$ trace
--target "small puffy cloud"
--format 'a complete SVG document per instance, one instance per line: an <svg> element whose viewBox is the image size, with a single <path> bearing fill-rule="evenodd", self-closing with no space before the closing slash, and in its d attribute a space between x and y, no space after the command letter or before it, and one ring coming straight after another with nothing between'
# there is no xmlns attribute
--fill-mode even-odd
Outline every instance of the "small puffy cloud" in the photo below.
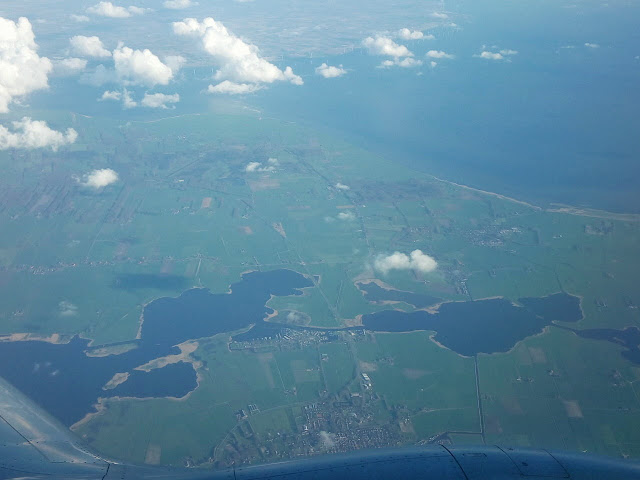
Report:
<svg viewBox="0 0 640 480"><path fill-rule="evenodd" d="M145 94L140 104L145 107L152 108L160 108L165 109L169 108L166 104L174 104L179 102L180 98L179 94L174 94L170 95L159 93L151 94L145 93Z"/></svg>
<svg viewBox="0 0 640 480"><path fill-rule="evenodd" d="M496 53L488 51L484 51L477 55L474 55L475 57L490 60L503 60L504 56L500 53Z"/></svg>
<svg viewBox="0 0 640 480"><path fill-rule="evenodd" d="M251 162L245 166L245 172L252 172L256 171L260 168L261 164L260 162Z"/></svg>
<svg viewBox="0 0 640 480"><path fill-rule="evenodd" d="M164 8L177 10L189 8L189 7L198 5L198 3L190 0L166 0L163 4Z"/></svg>
<svg viewBox="0 0 640 480"><path fill-rule="evenodd" d="M0 17L0 113L5 113L9 111L9 105L18 99L34 91L48 88L48 75L52 70L53 66L51 61L45 57L40 57L37 52L37 46L31 24L27 18L22 17L16 22Z"/></svg>
<svg viewBox="0 0 640 480"><path fill-rule="evenodd" d="M118 181L119 178L118 173L111 169L107 168L105 169L97 169L84 176L84 179L80 183L84 186L92 188L99 189L109 185Z"/></svg>
<svg viewBox="0 0 640 480"><path fill-rule="evenodd" d="M449 17L446 13L438 12L434 12L429 15L433 18L442 19L448 19Z"/></svg>
<svg viewBox="0 0 640 480"><path fill-rule="evenodd" d="M406 68L414 67L422 65L422 60L417 60L411 57L407 57L402 59L396 58L392 60L386 60L381 63L379 67L382 68L387 68L395 66Z"/></svg>
<svg viewBox="0 0 640 480"><path fill-rule="evenodd" d="M451 59L455 58L454 55L446 53L447 52L435 50L431 50L426 53L427 58L442 59Z"/></svg>
<svg viewBox="0 0 640 480"><path fill-rule="evenodd" d="M54 62L54 73L61 76L68 76L77 74L81 72L86 68L87 64L87 60L78 58L65 58Z"/></svg>
<svg viewBox="0 0 640 480"><path fill-rule="evenodd" d="M326 63L324 63L315 69L316 74L323 76L325 78L335 78L343 75L347 73L345 69L341 65L337 67L335 66L330 66Z"/></svg>
<svg viewBox="0 0 640 480"><path fill-rule="evenodd" d="M504 56L510 56L518 54L518 51L510 49L501 49L499 53Z"/></svg>
<svg viewBox="0 0 640 480"><path fill-rule="evenodd" d="M389 255L381 255L377 256L374 262L374 268L384 274L392 270L412 270L423 273L427 273L433 271L437 268L437 262L431 257L425 254L420 250L414 250L408 255L397 251Z"/></svg>
<svg viewBox="0 0 640 480"><path fill-rule="evenodd" d="M430 34L425 35L422 31L417 30L413 31L407 28L403 28L398 31L398 35L401 39L406 40L412 40L427 39L431 40L435 38L434 35Z"/></svg>
<svg viewBox="0 0 640 480"><path fill-rule="evenodd" d="M388 37L380 36L368 37L363 41L363 45L368 49L370 54L375 55L380 55L396 57L410 57L414 55L406 46L398 44Z"/></svg>
<svg viewBox="0 0 640 480"><path fill-rule="evenodd" d="M140 85L151 87L158 85L167 85L174 75L173 70L165 64L155 55L149 49L139 50L134 50L120 43L113 53L116 75L119 80L126 85Z"/></svg>
<svg viewBox="0 0 640 480"><path fill-rule="evenodd" d="M217 94L229 94L233 95L242 94L247 94L255 92L262 89L263 87L257 84L239 83L232 82L228 80L226 80L216 85L209 85L207 89L208 93Z"/></svg>
<svg viewBox="0 0 640 480"><path fill-rule="evenodd" d="M437 66L437 62L433 61L431 61L430 64L429 64L431 68L435 68Z"/></svg>
<svg viewBox="0 0 640 480"><path fill-rule="evenodd" d="M134 6L126 7L118 6L109 1L102 1L97 4L86 9L88 13L111 18L127 18L133 15L140 15L144 13L146 9Z"/></svg>
<svg viewBox="0 0 640 480"><path fill-rule="evenodd" d="M78 307L72 303L64 300L59 302L58 307L58 312L59 316L64 317L68 317L77 315L78 311Z"/></svg>
<svg viewBox="0 0 640 480"><path fill-rule="evenodd" d="M339 182L335 184L335 188L339 190L350 190L350 187L347 185L343 184Z"/></svg>
<svg viewBox="0 0 640 480"><path fill-rule="evenodd" d="M268 84L278 81L286 81L296 85L303 85L301 76L295 75L291 67L286 67L284 71L280 69L260 56L258 48L254 45L247 43L232 33L221 23L210 17L200 22L193 18L189 18L173 24L173 32L178 35L198 38L204 50L211 56L218 67L218 71L214 74L214 79L221 82L218 86L227 81L236 85L259 84ZM231 85L227 84L211 93L249 93L248 91L240 92ZM223 92L224 87L230 91Z"/></svg>
<svg viewBox="0 0 640 480"><path fill-rule="evenodd" d="M12 122L13 132L0 124L0 150L10 149L8 148L23 149L50 148L54 151L57 151L59 147L71 144L75 142L77 138L77 133L74 129L69 128L64 132L53 130L43 121L33 121L30 117L25 117L21 120Z"/></svg>
<svg viewBox="0 0 640 480"><path fill-rule="evenodd" d="M350 211L345 211L347 212L342 212L338 213L337 218L340 220L346 221L350 221L355 220L356 217L354 213Z"/></svg>
<svg viewBox="0 0 640 480"><path fill-rule="evenodd" d="M251 173L254 172L274 172L279 164L278 160L274 158L269 158L266 166L263 166L261 162L251 162L245 166L245 172Z"/></svg>
<svg viewBox="0 0 640 480"><path fill-rule="evenodd" d="M71 14L70 17L73 20L80 23L85 22L89 22L89 20L90 20L88 16L84 15Z"/></svg>
<svg viewBox="0 0 640 480"><path fill-rule="evenodd" d="M183 67L186 62L185 58L179 55L169 55L164 58L164 63L173 71L174 75Z"/></svg>
<svg viewBox="0 0 640 480"><path fill-rule="evenodd" d="M71 45L72 51L77 55L102 58L111 56L111 52L105 48L102 42L98 36L92 36L90 37L78 35L73 37L69 40Z"/></svg>
<svg viewBox="0 0 640 480"><path fill-rule="evenodd" d="M99 100L103 101L107 100L120 101L122 97L122 93L117 91L104 91L102 95Z"/></svg>
<svg viewBox="0 0 640 480"><path fill-rule="evenodd" d="M600 46L599 44L587 42L583 45L589 48L599 48Z"/></svg>
<svg viewBox="0 0 640 480"><path fill-rule="evenodd" d="M127 89L124 89L122 93L122 99L123 107L126 109L134 108L138 105L136 101L133 100L130 93Z"/></svg>

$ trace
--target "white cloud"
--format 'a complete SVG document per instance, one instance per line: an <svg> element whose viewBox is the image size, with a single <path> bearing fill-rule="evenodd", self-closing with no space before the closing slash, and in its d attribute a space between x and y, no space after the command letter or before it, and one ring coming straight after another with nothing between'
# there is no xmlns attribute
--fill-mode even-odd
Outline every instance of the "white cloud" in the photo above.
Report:
<svg viewBox="0 0 640 480"><path fill-rule="evenodd" d="M350 187L347 185L343 184L339 182L335 184L335 188L339 189L340 190L350 190Z"/></svg>
<svg viewBox="0 0 640 480"><path fill-rule="evenodd" d="M374 262L374 268L384 274L392 270L412 270L423 273L431 272L437 268L437 262L431 257L425 254L420 250L414 250L408 255L397 251L389 255L379 255Z"/></svg>
<svg viewBox="0 0 640 480"><path fill-rule="evenodd" d="M145 93L145 94L141 102L142 106L150 108L157 108L168 109L167 104L173 104L179 102L180 98L179 94L174 94L170 95L159 93L151 94Z"/></svg>
<svg viewBox="0 0 640 480"><path fill-rule="evenodd" d="M174 73L172 69L166 65L155 55L149 49L139 50L134 50L120 43L113 53L116 75L119 80L126 85L143 85L148 87L152 87L156 85L167 85L173 77Z"/></svg>
<svg viewBox="0 0 640 480"><path fill-rule="evenodd" d="M95 36L90 37L78 35L69 39L73 52L78 55L92 57L111 57L111 52L105 48L99 37Z"/></svg>
<svg viewBox="0 0 640 480"><path fill-rule="evenodd" d="M32 121L29 117L25 117L21 120L12 122L13 128L13 132L0 124L0 150L12 148L25 149L46 148L50 148L55 151L62 146L71 144L75 142L77 138L77 133L74 129L70 128L63 132L53 130L43 121Z"/></svg>
<svg viewBox="0 0 640 480"><path fill-rule="evenodd" d="M437 66L437 62L433 61L431 61L430 64L431 68L435 68Z"/></svg>
<svg viewBox="0 0 640 480"><path fill-rule="evenodd" d="M84 176L84 180L79 182L84 186L93 188L98 189L102 188L118 181L119 178L118 173L111 169L107 168L105 169L97 169Z"/></svg>
<svg viewBox="0 0 640 480"><path fill-rule="evenodd" d="M252 172L272 172L276 171L276 167L279 166L279 161L275 158L268 158L266 167L261 165L264 165L260 162L251 162L245 166L245 172L251 173Z"/></svg>
<svg viewBox="0 0 640 480"><path fill-rule="evenodd" d="M455 58L454 55L447 53L443 51L431 50L426 53L427 58L442 59L451 59Z"/></svg>
<svg viewBox="0 0 640 480"><path fill-rule="evenodd" d="M335 78L343 75L347 73L345 69L341 65L338 67L334 66L330 66L324 63L315 69L316 74L323 76L325 78Z"/></svg>
<svg viewBox="0 0 640 480"><path fill-rule="evenodd" d="M127 109L133 108L137 106L137 102L133 100L129 91L125 88L122 93L122 98L123 106L126 110Z"/></svg>
<svg viewBox="0 0 640 480"><path fill-rule="evenodd" d="M435 38L434 35L430 34L425 35L422 31L417 30L413 31L407 28L403 28L398 31L398 36L404 40L410 40L427 39L431 40Z"/></svg>
<svg viewBox="0 0 640 480"><path fill-rule="evenodd" d="M65 58L60 60L59 60L54 63L54 72L59 75L64 76L74 75L79 73L83 71L86 67L87 63L87 59L73 58Z"/></svg>
<svg viewBox="0 0 640 480"><path fill-rule="evenodd" d="M355 220L356 217L354 213L350 211L345 211L347 212L342 212L338 213L337 218L340 220L346 221L350 221Z"/></svg>
<svg viewBox="0 0 640 480"><path fill-rule="evenodd" d="M103 101L108 100L112 100L117 101L121 100L122 96L122 93L117 91L105 91L99 100Z"/></svg>
<svg viewBox="0 0 640 480"><path fill-rule="evenodd" d="M599 48L600 46L599 44L587 42L584 45L589 48Z"/></svg>
<svg viewBox="0 0 640 480"><path fill-rule="evenodd" d="M88 16L84 15L71 14L70 17L73 20L80 23L81 22L89 22L90 20Z"/></svg>
<svg viewBox="0 0 640 480"><path fill-rule="evenodd" d="M183 66L186 62L185 58L179 55L169 55L164 58L164 62L172 71L175 75Z"/></svg>
<svg viewBox="0 0 640 480"><path fill-rule="evenodd" d="M487 51L483 51L478 55L473 55L476 57L485 59L490 60L503 60L504 56L500 53L496 53Z"/></svg>
<svg viewBox="0 0 640 480"><path fill-rule="evenodd" d="M9 111L9 105L18 99L36 90L48 88L48 75L53 67L51 61L45 57L40 57L37 53L37 46L31 24L27 18L22 17L16 22L0 17L0 113L5 113Z"/></svg>
<svg viewBox="0 0 640 480"><path fill-rule="evenodd" d="M261 164L260 162L251 162L245 166L245 172L252 172L256 171L260 168Z"/></svg>
<svg viewBox="0 0 640 480"><path fill-rule="evenodd" d="M237 83L226 80L216 85L209 85L207 91L214 94L247 94L255 92L262 89L263 87L257 84Z"/></svg>
<svg viewBox="0 0 640 480"><path fill-rule="evenodd" d="M101 16L113 18L127 18L133 15L142 15L147 9L134 6L124 7L115 5L109 1L102 1L97 4L88 8L85 10L89 13Z"/></svg>
<svg viewBox="0 0 640 480"><path fill-rule="evenodd" d="M59 302L58 306L58 310L59 316L64 317L75 316L78 312L78 307L72 303L64 300Z"/></svg>
<svg viewBox="0 0 640 480"><path fill-rule="evenodd" d="M439 19L447 19L450 17L445 13L438 12L434 12L430 14L431 17Z"/></svg>
<svg viewBox="0 0 640 480"><path fill-rule="evenodd" d="M370 54L375 55L382 55L396 57L410 57L414 55L406 46L398 44L388 37L380 36L368 37L363 41L363 45L368 49Z"/></svg>
<svg viewBox="0 0 640 480"><path fill-rule="evenodd" d="M163 4L164 8L177 10L180 9L184 9L189 7L198 5L198 3L190 0L166 0Z"/></svg>
<svg viewBox="0 0 640 480"><path fill-rule="evenodd" d="M510 49L504 49L498 52L504 56L509 56L518 54L518 51Z"/></svg>
<svg viewBox="0 0 640 480"><path fill-rule="evenodd" d="M404 68L408 68L422 65L422 60L417 60L411 57L407 57L402 59L396 58L392 60L386 60L381 63L379 67L382 68L387 68L395 66L403 67Z"/></svg>
<svg viewBox="0 0 640 480"><path fill-rule="evenodd" d="M287 81L295 85L303 85L303 79L294 73L290 66L283 71L260 56L258 48L254 45L247 43L226 29L223 24L209 17L200 22L193 18L189 18L173 24L174 33L178 35L195 37L199 38L205 51L211 55L219 68L213 78L222 82L228 80L236 85L270 83L277 81ZM228 92L223 92L223 88L229 88L228 83L226 87L221 87L213 93L249 93L247 92L238 92L236 88L230 88Z"/></svg>

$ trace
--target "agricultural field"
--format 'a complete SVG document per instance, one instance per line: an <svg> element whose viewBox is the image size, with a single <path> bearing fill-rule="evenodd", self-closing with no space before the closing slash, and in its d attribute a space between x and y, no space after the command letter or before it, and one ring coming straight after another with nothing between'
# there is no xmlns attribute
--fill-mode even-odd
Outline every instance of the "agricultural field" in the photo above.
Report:
<svg viewBox="0 0 640 480"><path fill-rule="evenodd" d="M0 152L0 166L7 177L0 187L0 300L0 332L4 341L43 340L63 345L76 335L116 354L118 344L139 341L145 307L161 297L176 297L194 287L222 295L247 272L294 271L310 283L292 295L271 295L265 303L265 318L281 330L239 342L232 337L252 331L250 327L195 339L197 346L184 356L197 371L197 388L182 398L118 398L104 392L92 412L72 428L92 446L117 458L150 463L224 466L362 448L433 442L532 445L640 457L640 404L637 390L640 366L621 355L625 347L610 341L580 338L571 330L640 328L637 251L640 244L640 218L603 212L548 209L449 183L389 162L333 136L242 111L167 118L145 123L74 116L68 120L82 135L72 149L56 152ZM520 339L507 352L463 356L434 342L434 331L391 333L362 330L362 316L392 309L410 313L420 309L409 302L368 301L357 285L369 281L390 289L439 298L443 302L475 302L497 296L512 301L562 292L579 298L583 319L573 323L557 317L537 335ZM437 262L437 268L380 268L380 261L396 251L407 256L416 249ZM88 189L76 180L90 170L107 166L119 172L119 181L102 189Z"/></svg>

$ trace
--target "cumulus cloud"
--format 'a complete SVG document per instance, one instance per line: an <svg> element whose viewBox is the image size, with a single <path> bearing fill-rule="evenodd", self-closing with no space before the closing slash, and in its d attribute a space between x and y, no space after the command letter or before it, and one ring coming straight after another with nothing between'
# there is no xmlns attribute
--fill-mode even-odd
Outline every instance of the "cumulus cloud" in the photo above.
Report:
<svg viewBox="0 0 640 480"><path fill-rule="evenodd" d="M439 19L448 19L449 17L446 13L438 12L434 12L430 14L431 17Z"/></svg>
<svg viewBox="0 0 640 480"><path fill-rule="evenodd" d="M255 92L262 89L263 87L257 84L239 83L232 82L228 80L226 80L216 85L209 85L207 91L214 94L230 94L234 95L239 94L247 94Z"/></svg>
<svg viewBox="0 0 640 480"><path fill-rule="evenodd" d="M174 104L179 102L180 98L179 94L174 94L170 95L159 93L151 94L145 93L145 94L141 102L141 106L152 108L160 108L165 109L169 108L166 104Z"/></svg>
<svg viewBox="0 0 640 480"><path fill-rule="evenodd" d="M251 162L245 166L245 172L251 173L252 172L274 172L279 164L278 159L274 158L269 158L267 161L267 165L263 166L262 162Z"/></svg>
<svg viewBox="0 0 640 480"><path fill-rule="evenodd" d="M214 79L221 82L212 93L248 93L246 85L243 92L238 92L237 85L258 84L270 84L277 81L286 81L296 85L303 85L301 76L295 75L291 67L287 66L284 71L261 57L258 48L254 45L247 43L226 29L223 24L210 17L200 22L193 18L189 18L173 24L174 34L199 38L202 47L211 56L218 67L218 71L214 74ZM231 83L221 87L225 80Z"/></svg>
<svg viewBox="0 0 640 480"><path fill-rule="evenodd" d="M599 44L587 42L584 45L589 48L599 48L600 46Z"/></svg>
<svg viewBox="0 0 640 480"><path fill-rule="evenodd" d="M386 60L381 63L379 67L382 68L387 68L395 66L403 67L404 68L408 68L417 66L422 65L422 60L417 60L411 57L407 57L402 59L396 58L392 60Z"/></svg>
<svg viewBox="0 0 640 480"><path fill-rule="evenodd" d="M104 91L102 95L99 100L103 101L107 100L120 101L122 97L122 93L117 91Z"/></svg>
<svg viewBox="0 0 640 480"><path fill-rule="evenodd" d="M451 59L455 58L454 55L447 53L443 51L431 50L426 53L427 58L442 59Z"/></svg>
<svg viewBox="0 0 640 480"><path fill-rule="evenodd" d="M163 4L164 8L177 10L189 8L189 7L198 5L198 3L190 0L166 0Z"/></svg>
<svg viewBox="0 0 640 480"><path fill-rule="evenodd" d="M123 89L122 95L122 99L123 107L126 109L134 108L138 105L136 101L133 100L130 93L127 89Z"/></svg>
<svg viewBox="0 0 640 480"><path fill-rule="evenodd" d="M140 85L151 87L158 85L167 85L174 75L174 71L148 49L140 50L134 50L120 43L113 53L116 75L121 82L127 85Z"/></svg>
<svg viewBox="0 0 640 480"><path fill-rule="evenodd" d="M420 250L414 250L408 255L397 251L389 255L381 255L377 256L374 262L374 268L384 274L392 270L412 270L423 273L427 273L433 271L437 268L437 262L431 257L425 254Z"/></svg>
<svg viewBox="0 0 640 480"><path fill-rule="evenodd" d="M343 184L339 182L335 184L335 188L339 190L350 190L350 187L347 185Z"/></svg>
<svg viewBox="0 0 640 480"><path fill-rule="evenodd" d="M425 35L422 31L417 30L413 31L407 28L403 28L398 31L398 36L404 40L409 40L428 39L430 40L435 38L434 35L430 34Z"/></svg>
<svg viewBox="0 0 640 480"><path fill-rule="evenodd" d="M133 15L140 15L144 13L146 9L134 6L124 7L115 5L109 1L102 1L97 4L88 8L85 10L89 13L101 16L113 18L127 18Z"/></svg>
<svg viewBox="0 0 640 480"><path fill-rule="evenodd" d="M334 66L330 66L326 63L324 63L315 69L316 74L323 76L325 78L335 78L343 75L348 72L340 65L338 67Z"/></svg>
<svg viewBox="0 0 640 480"><path fill-rule="evenodd" d="M490 60L503 60L504 56L500 53L496 53L488 51L484 51L479 54L473 56L480 58Z"/></svg>
<svg viewBox="0 0 640 480"><path fill-rule="evenodd" d="M64 300L59 302L58 306L58 310L59 316L64 317L75 316L78 312L78 307L72 303Z"/></svg>
<svg viewBox="0 0 640 480"><path fill-rule="evenodd" d="M83 22L87 22L90 20L88 16L84 15L71 14L70 17L73 20L80 23Z"/></svg>
<svg viewBox="0 0 640 480"><path fill-rule="evenodd" d="M337 216L338 220L349 221L355 220L356 217L354 213L350 211L345 211L347 212L340 212Z"/></svg>
<svg viewBox="0 0 640 480"><path fill-rule="evenodd" d="M500 54L502 54L504 56L509 56L518 54L518 51L510 49L502 49L501 51L500 49Z"/></svg>
<svg viewBox="0 0 640 480"><path fill-rule="evenodd" d="M22 149L51 148L55 152L62 146L71 144L76 141L78 135L74 129L68 128L65 133L51 129L44 121L33 121L30 117L25 117L21 120L12 122L13 132L0 124L0 151L11 148Z"/></svg>
<svg viewBox="0 0 640 480"><path fill-rule="evenodd" d="M105 169L97 169L85 175L83 180L79 182L84 186L92 188L99 189L109 185L118 181L119 178L118 173L111 169L107 168Z"/></svg>
<svg viewBox="0 0 640 480"><path fill-rule="evenodd" d="M87 64L87 60L78 58L65 58L60 60L59 60L54 63L54 73L63 76L75 75L81 72L86 68Z"/></svg>
<svg viewBox="0 0 640 480"><path fill-rule="evenodd" d="M9 111L9 104L34 91L48 88L48 75L52 70L53 66L51 61L45 57L40 57L37 53L37 46L31 24L27 18L22 17L16 22L0 17L0 113L5 113Z"/></svg>
<svg viewBox="0 0 640 480"><path fill-rule="evenodd" d="M406 46L398 44L388 37L380 36L368 37L363 41L363 45L368 49L370 54L397 57L410 57L414 55Z"/></svg>
<svg viewBox="0 0 640 480"><path fill-rule="evenodd" d="M78 55L90 57L95 57L102 58L111 56L111 52L105 48L102 42L98 36L92 36L90 37L78 35L71 38L70 41L72 51Z"/></svg>

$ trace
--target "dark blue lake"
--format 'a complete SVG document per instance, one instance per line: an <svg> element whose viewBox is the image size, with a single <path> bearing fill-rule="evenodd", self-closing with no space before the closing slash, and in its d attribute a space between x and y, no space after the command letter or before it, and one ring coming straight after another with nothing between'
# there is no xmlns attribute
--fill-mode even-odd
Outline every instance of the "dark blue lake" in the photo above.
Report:
<svg viewBox="0 0 640 480"><path fill-rule="evenodd" d="M406 312L395 310L387 310L363 316L363 325L367 330L390 332L404 332L420 330L431 330L436 332L434 338L440 344L464 356L471 356L481 353L505 352L511 349L518 341L541 332L543 328L555 321L575 322L583 318L579 298L565 293L558 293L547 297L519 299L520 307L505 299L496 299L462 302L445 303L433 314L426 311Z"/></svg>
<svg viewBox="0 0 640 480"><path fill-rule="evenodd" d="M99 397L125 396L132 397L182 397L197 387L196 375L192 365L182 362L146 372L133 369L154 359L180 352L176 345L190 339L195 339L240 329L254 323L260 323L272 310L265 306L271 295L284 296L302 294L299 289L312 286L311 281L292 270L277 270L268 272L253 272L244 274L239 282L232 284L230 293L214 294L206 289L189 289L177 298L166 297L155 300L145 307L142 334L136 348L122 354L103 357L87 356L89 341L75 337L68 344L53 344L36 341L0 343L0 375L67 425L72 425L93 410L93 406ZM103 386L117 373L130 373L129 379L112 390L104 390Z"/></svg>

